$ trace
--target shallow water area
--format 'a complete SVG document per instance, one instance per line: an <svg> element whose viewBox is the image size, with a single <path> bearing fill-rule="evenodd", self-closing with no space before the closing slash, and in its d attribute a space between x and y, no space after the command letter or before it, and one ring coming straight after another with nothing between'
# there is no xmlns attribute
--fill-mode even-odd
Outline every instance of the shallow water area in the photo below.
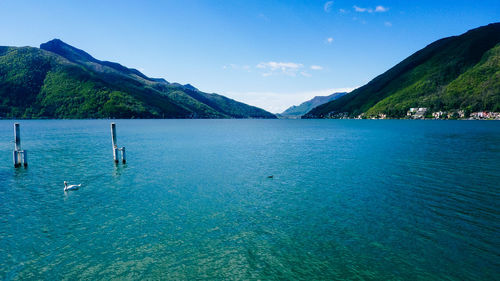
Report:
<svg viewBox="0 0 500 281"><path fill-rule="evenodd" d="M500 199L500 122L490 121L374 120L20 120L22 148L29 152L29 168L12 168L13 121L0 120L0 278L8 280L37 279L165 279L184 280L188 279L385 280L496 280L500 271ZM109 122L116 122L118 146L126 146L127 164L113 164ZM78 191L63 192L65 180L72 184L82 184Z"/></svg>

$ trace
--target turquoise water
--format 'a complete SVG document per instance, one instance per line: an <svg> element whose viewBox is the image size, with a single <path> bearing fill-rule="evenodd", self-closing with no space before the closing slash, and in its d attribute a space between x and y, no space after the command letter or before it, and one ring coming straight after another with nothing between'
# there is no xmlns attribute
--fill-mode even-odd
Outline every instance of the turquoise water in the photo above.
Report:
<svg viewBox="0 0 500 281"><path fill-rule="evenodd" d="M160 279L315 280L500 280L500 122L472 121L354 120L116 120L119 146L127 147L128 164L115 166L112 160L109 120L20 121L23 148L29 151L29 168L12 168L13 121L0 121L0 279L10 280L33 279L58 280ZM80 190L64 193L63 180L82 184Z"/></svg>

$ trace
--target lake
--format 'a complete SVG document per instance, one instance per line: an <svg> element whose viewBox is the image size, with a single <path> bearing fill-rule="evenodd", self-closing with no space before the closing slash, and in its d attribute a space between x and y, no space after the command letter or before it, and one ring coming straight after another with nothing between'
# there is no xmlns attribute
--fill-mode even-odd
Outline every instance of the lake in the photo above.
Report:
<svg viewBox="0 0 500 281"><path fill-rule="evenodd" d="M116 120L118 145L127 147L127 165L113 163L109 120L20 120L22 147L29 151L29 168L12 168L13 120L1 120L0 125L0 279L9 280L33 279L58 280L160 279L311 280L496 280L500 277L500 122L490 121L389 120ZM63 192L64 180L72 184L83 184L79 191Z"/></svg>

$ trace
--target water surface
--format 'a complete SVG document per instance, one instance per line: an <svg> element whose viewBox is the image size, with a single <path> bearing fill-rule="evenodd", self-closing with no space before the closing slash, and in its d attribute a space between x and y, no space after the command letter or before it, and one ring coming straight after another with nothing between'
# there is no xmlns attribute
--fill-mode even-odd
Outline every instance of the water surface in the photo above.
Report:
<svg viewBox="0 0 500 281"><path fill-rule="evenodd" d="M22 146L29 151L29 168L12 168L13 120L0 123L0 278L8 280L35 279L55 280L60 279L178 279L390 280L498 280L500 269L500 123L475 121L353 120L116 120L119 146L127 147L128 164L115 166L112 160L109 120L21 121ZM79 191L63 193L63 180L83 184Z"/></svg>

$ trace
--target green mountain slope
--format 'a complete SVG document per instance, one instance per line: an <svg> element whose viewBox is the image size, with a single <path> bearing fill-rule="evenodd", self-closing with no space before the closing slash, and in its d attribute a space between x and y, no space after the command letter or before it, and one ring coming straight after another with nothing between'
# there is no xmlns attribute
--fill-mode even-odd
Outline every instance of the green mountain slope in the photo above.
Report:
<svg viewBox="0 0 500 281"><path fill-rule="evenodd" d="M431 111L470 110L475 111L482 110L495 111L500 107L499 98L500 92L498 70L498 45L500 41L500 22L471 30L464 34L439 40L429 45L406 59L383 74L377 77L364 86L357 89L343 97L315 108L305 115L305 118L316 118L333 117L344 114L355 116L364 113L368 116L375 116L379 114L385 114L389 117L404 117L410 107L426 107Z"/></svg>
<svg viewBox="0 0 500 281"><path fill-rule="evenodd" d="M447 109L458 108L464 108L470 111L480 111L485 109L497 112L500 112L500 43L498 45L486 53L480 62L465 72L447 86L442 96L443 103L447 105Z"/></svg>
<svg viewBox="0 0 500 281"><path fill-rule="evenodd" d="M215 94L204 93L189 85L172 84L163 79L150 78L136 70L127 68L117 63L99 61L83 51L66 44L58 39L41 45L41 49L28 47L0 47L0 117L5 118L201 118L275 118L274 115L261 109L238 102Z"/></svg>

